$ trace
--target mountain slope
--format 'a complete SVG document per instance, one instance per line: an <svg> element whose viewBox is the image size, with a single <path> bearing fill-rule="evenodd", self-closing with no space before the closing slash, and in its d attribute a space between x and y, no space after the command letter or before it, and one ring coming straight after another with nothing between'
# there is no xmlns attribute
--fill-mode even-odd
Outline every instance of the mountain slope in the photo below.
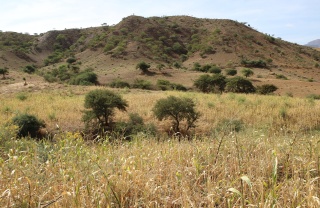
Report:
<svg viewBox="0 0 320 208"><path fill-rule="evenodd" d="M66 64L67 58L74 56L80 64L80 69L92 68L99 76L99 81L105 85L114 79L119 78L131 82L136 78L146 78L153 82L162 77L163 73L154 69L160 64L164 65L164 71L171 75L164 78L192 87L194 78L200 74L191 70L196 62L202 65L209 64L214 64L223 69L230 68L235 68L240 70L243 65L244 61L262 61L266 63L268 69L262 69L254 68L257 83L272 82L279 73L291 80L304 81L320 81L319 67L320 52L308 47L295 44L259 32L245 24L230 20L202 19L186 16L154 17L147 18L136 16L128 16L116 25L82 29L71 29L60 31L52 31L36 36L21 34L10 35L6 33L0 33L0 67L7 67L11 70L17 71L28 64L34 64L42 71L50 71L62 64ZM135 68L136 64L142 60L150 63L155 76L142 76ZM8 45L8 40L20 40ZM183 70L176 69L172 66L180 66Z"/></svg>
<svg viewBox="0 0 320 208"><path fill-rule="evenodd" d="M318 48L320 48L320 39L316 39L318 40L314 40L312 41L305 45L308 46Z"/></svg>

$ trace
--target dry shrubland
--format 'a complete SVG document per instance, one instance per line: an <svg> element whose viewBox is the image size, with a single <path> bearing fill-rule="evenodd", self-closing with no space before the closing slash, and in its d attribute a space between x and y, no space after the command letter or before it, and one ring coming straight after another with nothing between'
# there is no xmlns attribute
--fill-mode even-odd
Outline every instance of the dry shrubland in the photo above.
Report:
<svg viewBox="0 0 320 208"><path fill-rule="evenodd" d="M131 142L108 142L108 138L98 143L83 140L79 131L84 127L81 120L85 90L81 88L65 91L56 91L33 93L25 93L26 99L20 99L16 93L0 98L1 106L0 141L1 145L0 170L0 207L93 207L270 207L320 207L320 185L319 181L320 167L319 154L320 104L317 100L274 96L227 94L222 95L173 92L153 92L122 90L118 91L129 104L127 111L141 115L146 123L154 123L161 133L156 137L144 134L135 135ZM189 141L165 137L165 130L170 127L170 122L158 122L153 116L151 110L157 100L171 95L190 97L197 103L197 108L202 114L195 129L193 140ZM14 139L15 126L6 124L17 112L29 112L46 121L48 130L53 130L57 124L60 128L52 140L35 141L28 139ZM238 120L241 127L238 131L223 126ZM128 120L127 113L116 112L115 121Z"/></svg>

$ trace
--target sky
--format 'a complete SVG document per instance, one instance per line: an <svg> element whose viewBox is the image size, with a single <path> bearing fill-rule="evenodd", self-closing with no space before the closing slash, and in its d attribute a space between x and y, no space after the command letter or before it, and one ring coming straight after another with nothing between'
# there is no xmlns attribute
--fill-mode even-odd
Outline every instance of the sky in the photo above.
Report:
<svg viewBox="0 0 320 208"><path fill-rule="evenodd" d="M309 42L320 38L320 0L155 0L157 1L149 0L0 0L0 31L10 31L33 34L36 33L44 33L51 30L60 30L74 28L83 28L100 26L104 23L111 25L119 23L125 17L132 15L147 17L158 16L186 15L200 18L221 19L229 19L247 23L260 32L273 35L287 41L303 45Z"/></svg>

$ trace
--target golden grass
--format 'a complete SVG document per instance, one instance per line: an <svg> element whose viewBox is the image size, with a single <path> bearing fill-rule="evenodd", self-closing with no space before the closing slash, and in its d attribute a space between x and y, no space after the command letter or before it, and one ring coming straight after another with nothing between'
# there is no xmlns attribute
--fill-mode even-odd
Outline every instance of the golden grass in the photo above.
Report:
<svg viewBox="0 0 320 208"><path fill-rule="evenodd" d="M129 103L128 113L138 112L147 123L154 122L160 130L168 129L170 122L157 122L150 111L157 100L170 95L192 97L197 104L197 109L203 114L198 123L194 140L178 142L174 139L161 140L144 134L137 135L132 142L112 144L105 142L97 144L83 141L79 133L64 132L55 136L53 141L35 141L23 139L18 140L14 139L14 128L4 125L17 111L33 113L45 120L51 129L57 123L62 130L82 128L81 115L86 88L63 91L32 93L26 93L26 100L19 100L15 94L0 98L2 119L0 125L0 207L38 207L42 206L59 207L245 207L320 207L320 185L319 178L320 172L319 135L320 106L318 101L286 97L230 94L219 95L175 92L152 92L124 90L118 90ZM242 120L245 126L242 132L214 132L216 125L224 119ZM126 113L117 112L114 120L124 120L128 117ZM50 113L56 114L54 120Z"/></svg>
<svg viewBox="0 0 320 208"><path fill-rule="evenodd" d="M116 112L115 121L124 120L128 119L128 113L137 113L143 117L146 123L155 123L159 130L164 131L170 129L170 121L160 122L155 119L152 112L152 108L157 100L170 95L191 97L196 103L197 109L203 114L197 123L196 133L201 134L210 134L215 128L218 123L225 119L238 120L242 120L247 127L268 129L269 134L275 134L281 132L296 132L313 130L320 127L320 103L316 100L275 96L227 94L218 95L212 94L204 94L192 92L183 93L181 92L152 92L136 90L117 90L129 104L127 112ZM10 94L5 97L0 98L1 105L0 112L5 118L10 119L18 112L26 112L34 114L45 121L49 131L54 129L57 123L64 130L79 130L83 128L83 123L81 120L85 93L94 88L72 88L68 90L52 91L32 93L24 93L27 98L26 100L19 100L16 94ZM1 119L0 126L4 123L6 119Z"/></svg>
<svg viewBox="0 0 320 208"><path fill-rule="evenodd" d="M204 138L190 142L165 141L160 143L150 137L142 139L138 137L133 142L116 145L106 143L97 145L89 145L84 143L77 134L68 133L56 139L56 143L44 142L36 142L23 140L11 141L10 149L2 152L8 154L3 156L0 162L1 167L0 200L0 207L35 207L41 204L53 203L51 207L216 207L239 207L243 205L255 207L295 207L299 206L312 207L320 207L319 198L320 185L319 180L319 135L315 137L298 136L294 137L265 137L262 132L250 132L250 134L233 134L224 137L220 152L217 151L221 137L213 138Z"/></svg>

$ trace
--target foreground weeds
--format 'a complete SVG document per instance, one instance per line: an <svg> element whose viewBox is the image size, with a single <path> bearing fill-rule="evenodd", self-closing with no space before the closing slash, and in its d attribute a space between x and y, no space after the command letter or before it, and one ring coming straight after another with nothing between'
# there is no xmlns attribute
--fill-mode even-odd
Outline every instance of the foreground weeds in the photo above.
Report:
<svg viewBox="0 0 320 208"><path fill-rule="evenodd" d="M319 176L319 147L320 135L290 135L278 137L267 137L264 131L249 131L241 133L218 134L211 138L196 138L192 141L159 140L143 135L138 136L131 142L113 144L106 142L96 144L84 142L78 133L66 133L56 136L53 141L45 141L37 142L25 139L15 140L1 138L1 147L0 170L1 176L0 187L1 207L67 207L269 207L273 206L278 207L320 207L319 193L320 189Z"/></svg>

